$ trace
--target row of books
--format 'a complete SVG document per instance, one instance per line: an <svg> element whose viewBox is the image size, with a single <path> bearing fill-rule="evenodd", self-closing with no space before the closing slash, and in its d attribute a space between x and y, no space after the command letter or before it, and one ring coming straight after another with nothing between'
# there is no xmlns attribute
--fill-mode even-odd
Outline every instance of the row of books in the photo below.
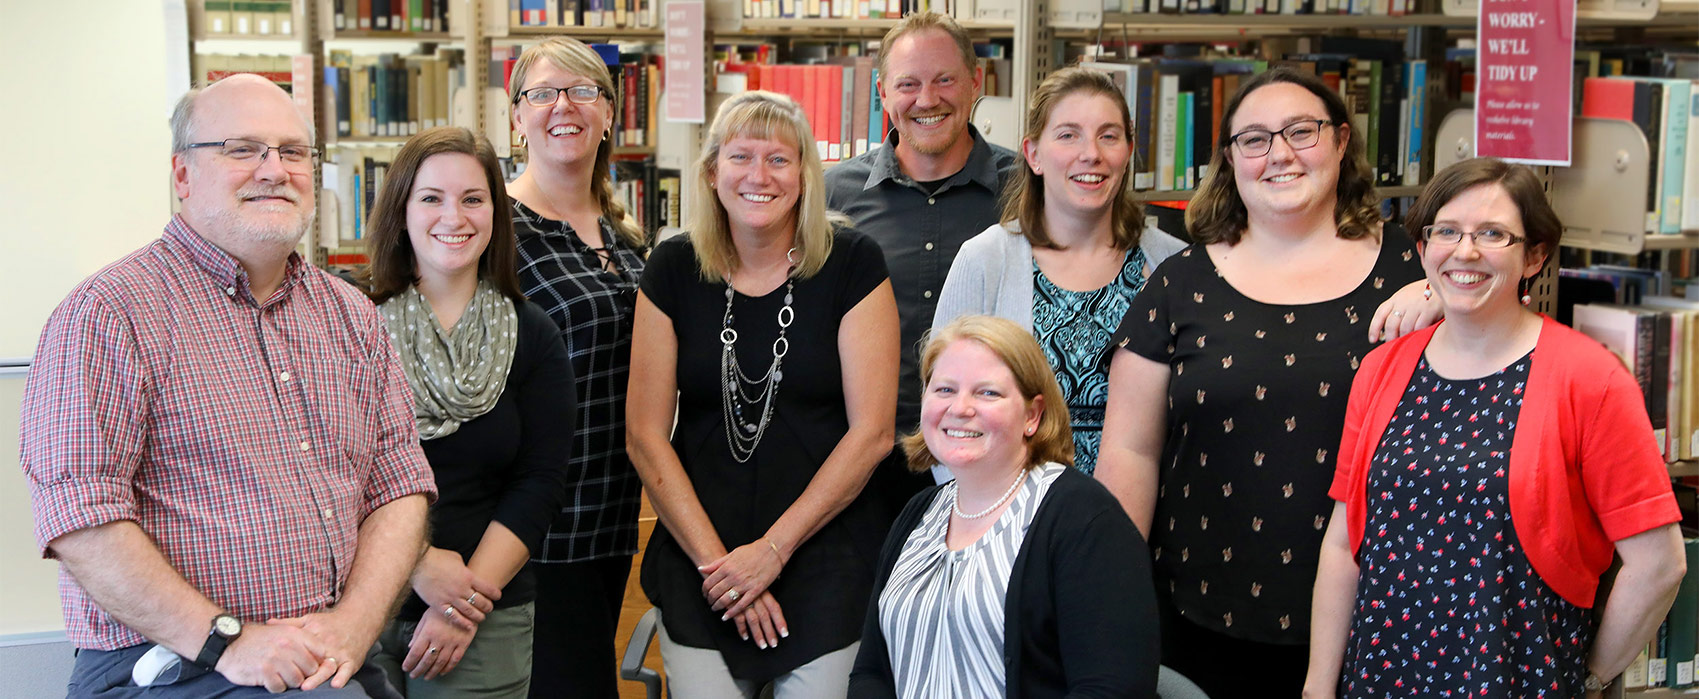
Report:
<svg viewBox="0 0 1699 699"><path fill-rule="evenodd" d="M1197 14L1285 14L1289 15L1312 14L1369 15L1400 16L1424 11L1431 12L1437 11L1426 2L1420 3L1416 0L1104 0L1104 11L1130 13Z"/></svg>
<svg viewBox="0 0 1699 699"><path fill-rule="evenodd" d="M329 64L324 69L326 104L335 104L336 136L342 138L403 138L428 128L450 124L452 97L467 81L463 52L458 49L441 49L429 55L357 54L344 50L331 50Z"/></svg>
<svg viewBox="0 0 1699 699"><path fill-rule="evenodd" d="M1290 54L1280 61L1225 57L1194 59L1167 58L1093 59L1081 65L1110 74L1123 92L1134 120L1134 188L1141 190L1191 190L1208 174L1208 165L1221 136L1222 109L1244 80L1277 64L1315 73L1342 95L1350 111L1352 128L1363 138L1378 186L1420 185L1426 165L1427 80L1426 61L1364 59L1362 50L1345 53Z"/></svg>
<svg viewBox="0 0 1699 699"><path fill-rule="evenodd" d="M1608 347L1634 374L1641 387L1652 424L1668 463L1699 458L1699 375L1690 368L1699 357L1699 301L1649 294L1631 305L1587 303L1573 307L1572 326Z"/></svg>
<svg viewBox="0 0 1699 699"><path fill-rule="evenodd" d="M767 90L788 95L802 107L813 130L814 144L824 162L842 161L867 152L882 145L888 125L877 89L878 72L876 60L870 56L834 57L833 62L807 65L752 63L727 63L716 76L716 92L724 96L748 90Z"/></svg>
<svg viewBox="0 0 1699 699"><path fill-rule="evenodd" d="M357 147L335 147L321 167L322 188L320 194L320 246L331 250L359 245L367 227L372 206L383 185L389 167L401 147L397 145L364 145Z"/></svg>
<svg viewBox="0 0 1699 699"><path fill-rule="evenodd" d="M1699 80L1686 78L1614 77L1595 77L1584 80L1581 116L1627 120L1639 126L1647 141L1649 153L1649 184L1646 202L1646 232L1662 234L1679 234L1685 230L1699 230L1699 156L1699 91Z"/></svg>
<svg viewBox="0 0 1699 699"><path fill-rule="evenodd" d="M332 0L332 20L335 31L447 32L450 28L451 13L450 0Z"/></svg>
<svg viewBox="0 0 1699 699"><path fill-rule="evenodd" d="M287 55L225 54L196 53L193 57L191 67L193 84L200 86L208 85L215 81L236 73L252 73L267 78L287 91L292 91L292 57Z"/></svg>
<svg viewBox="0 0 1699 699"><path fill-rule="evenodd" d="M681 201L683 183L678 170L658 168L654 157L645 156L639 158L621 159L613 162L614 187L616 196L652 241L656 240L658 232L663 228L682 228Z"/></svg>
<svg viewBox="0 0 1699 699"><path fill-rule="evenodd" d="M507 0L510 27L564 27L571 26L594 27L624 27L647 28L661 26L658 11L661 0Z"/></svg>
<svg viewBox="0 0 1699 699"><path fill-rule="evenodd" d="M1684 538L1684 551L1688 573L1683 579L1671 608L1655 637L1630 664L1621 676L1625 689L1663 687L1683 689L1695 686L1695 670L1699 665L1699 586L1699 545L1699 538ZM1685 495L1691 497L1691 489L1677 487L1678 502ZM1691 510L1684 506L1684 514Z"/></svg>
<svg viewBox="0 0 1699 699"><path fill-rule="evenodd" d="M834 19L894 19L918 12L935 11L950 15L958 20L1012 20L1018 8L1014 3L1019 0L742 0L743 17L753 19L829 18ZM983 4L984 12L978 10Z"/></svg>
<svg viewBox="0 0 1699 699"><path fill-rule="evenodd" d="M208 36L244 36L289 35L294 33L293 22L294 7L291 0L204 0L201 8L202 26Z"/></svg>

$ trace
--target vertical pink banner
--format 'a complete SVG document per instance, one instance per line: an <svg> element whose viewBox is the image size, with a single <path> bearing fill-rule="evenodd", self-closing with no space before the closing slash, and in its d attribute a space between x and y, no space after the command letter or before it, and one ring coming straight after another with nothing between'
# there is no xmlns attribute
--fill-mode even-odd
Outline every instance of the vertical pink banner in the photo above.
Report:
<svg viewBox="0 0 1699 699"><path fill-rule="evenodd" d="M672 0L664 5L665 52L664 85L668 122L701 123L705 121L706 69L704 3L700 0Z"/></svg>
<svg viewBox="0 0 1699 699"><path fill-rule="evenodd" d="M1576 0L1480 0L1477 33L1475 140L1477 155L1536 165L1569 166L1571 157L1574 30Z"/></svg>

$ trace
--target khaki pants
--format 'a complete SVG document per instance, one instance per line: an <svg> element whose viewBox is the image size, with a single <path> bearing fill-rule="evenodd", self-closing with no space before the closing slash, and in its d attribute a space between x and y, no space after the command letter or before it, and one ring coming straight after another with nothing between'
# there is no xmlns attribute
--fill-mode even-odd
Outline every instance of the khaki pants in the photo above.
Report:
<svg viewBox="0 0 1699 699"><path fill-rule="evenodd" d="M376 652L369 662L383 669L392 685L407 699L447 699L453 697L473 697L493 699L526 699L530 682L534 625L534 608L532 603L493 610L480 625L476 635L455 669L432 680L410 678L400 669L418 620L392 620L380 635Z"/></svg>

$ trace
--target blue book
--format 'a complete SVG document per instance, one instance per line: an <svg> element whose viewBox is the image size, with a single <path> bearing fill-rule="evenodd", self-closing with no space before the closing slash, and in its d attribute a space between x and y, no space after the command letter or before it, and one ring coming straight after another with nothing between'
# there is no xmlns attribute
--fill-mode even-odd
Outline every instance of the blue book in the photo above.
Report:
<svg viewBox="0 0 1699 699"><path fill-rule="evenodd" d="M1402 184L1409 186L1422 184L1421 173L1423 165L1422 152L1425 136L1425 131L1427 80L1425 60L1417 59L1405 63L1408 108L1406 116L1408 123L1408 133L1406 147L1406 161Z"/></svg>

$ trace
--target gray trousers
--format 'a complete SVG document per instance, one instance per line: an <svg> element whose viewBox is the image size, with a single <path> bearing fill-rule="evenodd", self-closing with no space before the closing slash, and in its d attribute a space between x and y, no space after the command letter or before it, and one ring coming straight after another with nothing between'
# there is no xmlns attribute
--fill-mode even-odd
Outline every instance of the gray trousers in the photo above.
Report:
<svg viewBox="0 0 1699 699"><path fill-rule="evenodd" d="M667 687L673 699L755 699L763 688L755 682L735 679L717 650L678 645L667 634L663 623L657 626L657 637L667 678ZM842 649L825 654L773 680L772 687L774 699L844 699L847 694L848 679L860 644L859 640Z"/></svg>
<svg viewBox="0 0 1699 699"><path fill-rule="evenodd" d="M475 697L481 699L527 699L532 669L534 622L534 603L492 610L479 626L477 632L458 665L449 673L430 680L409 678L401 668L419 620L392 620L380 635L370 664L382 668L391 683L406 699L446 699L454 697Z"/></svg>
<svg viewBox="0 0 1699 699"><path fill-rule="evenodd" d="M68 699L192 698L197 699L244 699L275 696L262 687L235 686L221 675L186 662L181 663L170 684L157 683L148 687L134 686L131 677L134 665L154 644L149 643L111 651L79 649L67 690ZM343 689L333 689L328 684L309 692L290 690L286 695L327 699L396 699L383 674L368 660Z"/></svg>

